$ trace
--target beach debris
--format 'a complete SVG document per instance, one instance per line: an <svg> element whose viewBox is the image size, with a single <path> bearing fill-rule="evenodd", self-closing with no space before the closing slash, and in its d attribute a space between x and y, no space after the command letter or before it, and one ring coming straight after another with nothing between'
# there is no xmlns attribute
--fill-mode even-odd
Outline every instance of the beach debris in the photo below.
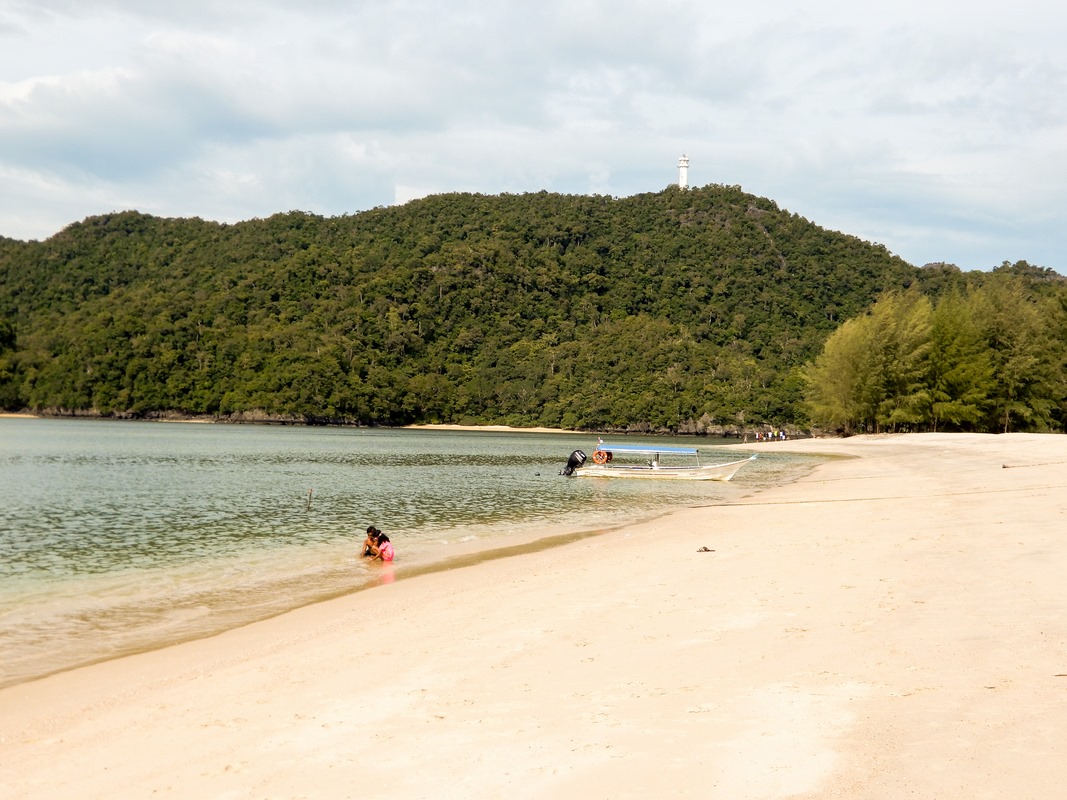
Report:
<svg viewBox="0 0 1067 800"><path fill-rule="evenodd" d="M703 546L696 551L698 552L716 552L712 549L710 549L705 546Z"/></svg>

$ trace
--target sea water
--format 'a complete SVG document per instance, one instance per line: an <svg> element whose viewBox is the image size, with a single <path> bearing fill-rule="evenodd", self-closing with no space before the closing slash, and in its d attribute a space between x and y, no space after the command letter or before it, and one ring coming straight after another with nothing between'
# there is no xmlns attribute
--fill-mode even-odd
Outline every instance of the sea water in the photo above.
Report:
<svg viewBox="0 0 1067 800"><path fill-rule="evenodd" d="M88 663L211 634L304 605L410 575L512 552L517 545L553 544L687 506L732 502L759 488L793 479L813 466L813 459L773 452L773 445L750 448L762 455L729 483L567 479L558 475L572 449L592 450L596 439L582 434L201 424L2 418L0 422L0 687ZM372 523L389 534L398 554L392 568L368 563L358 555L366 527ZM744 458L750 450L701 439L702 463ZM625 442L679 444L678 440L627 437Z"/></svg>

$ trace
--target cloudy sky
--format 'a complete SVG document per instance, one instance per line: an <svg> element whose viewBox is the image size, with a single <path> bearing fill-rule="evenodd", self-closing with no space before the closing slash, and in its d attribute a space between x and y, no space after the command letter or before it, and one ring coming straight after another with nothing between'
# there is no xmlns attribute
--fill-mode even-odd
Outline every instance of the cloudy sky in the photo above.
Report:
<svg viewBox="0 0 1067 800"><path fill-rule="evenodd" d="M89 215L124 209L233 222L297 208L331 217L450 191L592 193L621 196L660 190L676 180L678 156L690 156L690 185L736 184L822 226L879 242L914 265L944 260L970 270L1023 259L1067 273L1067 3L907 0L856 2L768 0L436 0L0 0L0 236L40 240Z"/></svg>

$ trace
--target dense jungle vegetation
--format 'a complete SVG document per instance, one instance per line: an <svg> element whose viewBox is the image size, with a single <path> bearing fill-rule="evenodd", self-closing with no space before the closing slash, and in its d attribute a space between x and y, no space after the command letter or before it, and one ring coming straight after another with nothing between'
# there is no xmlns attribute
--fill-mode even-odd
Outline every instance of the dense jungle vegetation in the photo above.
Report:
<svg viewBox="0 0 1067 800"><path fill-rule="evenodd" d="M933 299L917 291L886 293L867 314L848 320L831 335L814 363L805 372L810 417L821 426L845 432L891 430L1063 431L1067 406L1067 297L1062 278L1053 283L1051 292L1040 292L1040 275L1019 268L996 271L983 281L954 287Z"/></svg>
<svg viewBox="0 0 1067 800"><path fill-rule="evenodd" d="M825 229L735 187L710 186L621 198L542 193L494 196L452 194L330 219L295 211L232 225L125 212L89 218L40 243L0 239L0 408L48 413L150 417L168 414L385 425L440 422L696 433L761 425L858 429L1063 429L1065 417L1064 362L1067 298L1061 276L1023 263L968 274L948 265L916 269L877 245Z"/></svg>

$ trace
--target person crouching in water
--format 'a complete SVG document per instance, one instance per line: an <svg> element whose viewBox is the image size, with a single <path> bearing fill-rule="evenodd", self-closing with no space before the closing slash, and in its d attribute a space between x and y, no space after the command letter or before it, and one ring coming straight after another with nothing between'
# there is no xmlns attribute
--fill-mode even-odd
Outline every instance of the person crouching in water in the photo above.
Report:
<svg viewBox="0 0 1067 800"><path fill-rule="evenodd" d="M372 558L378 555L378 536L382 533L372 525L366 529L366 537L363 543L362 550L362 556Z"/></svg>
<svg viewBox="0 0 1067 800"><path fill-rule="evenodd" d="M390 562L394 560L394 550L388 536L378 530L377 543L377 551L371 560L377 559L386 562Z"/></svg>

